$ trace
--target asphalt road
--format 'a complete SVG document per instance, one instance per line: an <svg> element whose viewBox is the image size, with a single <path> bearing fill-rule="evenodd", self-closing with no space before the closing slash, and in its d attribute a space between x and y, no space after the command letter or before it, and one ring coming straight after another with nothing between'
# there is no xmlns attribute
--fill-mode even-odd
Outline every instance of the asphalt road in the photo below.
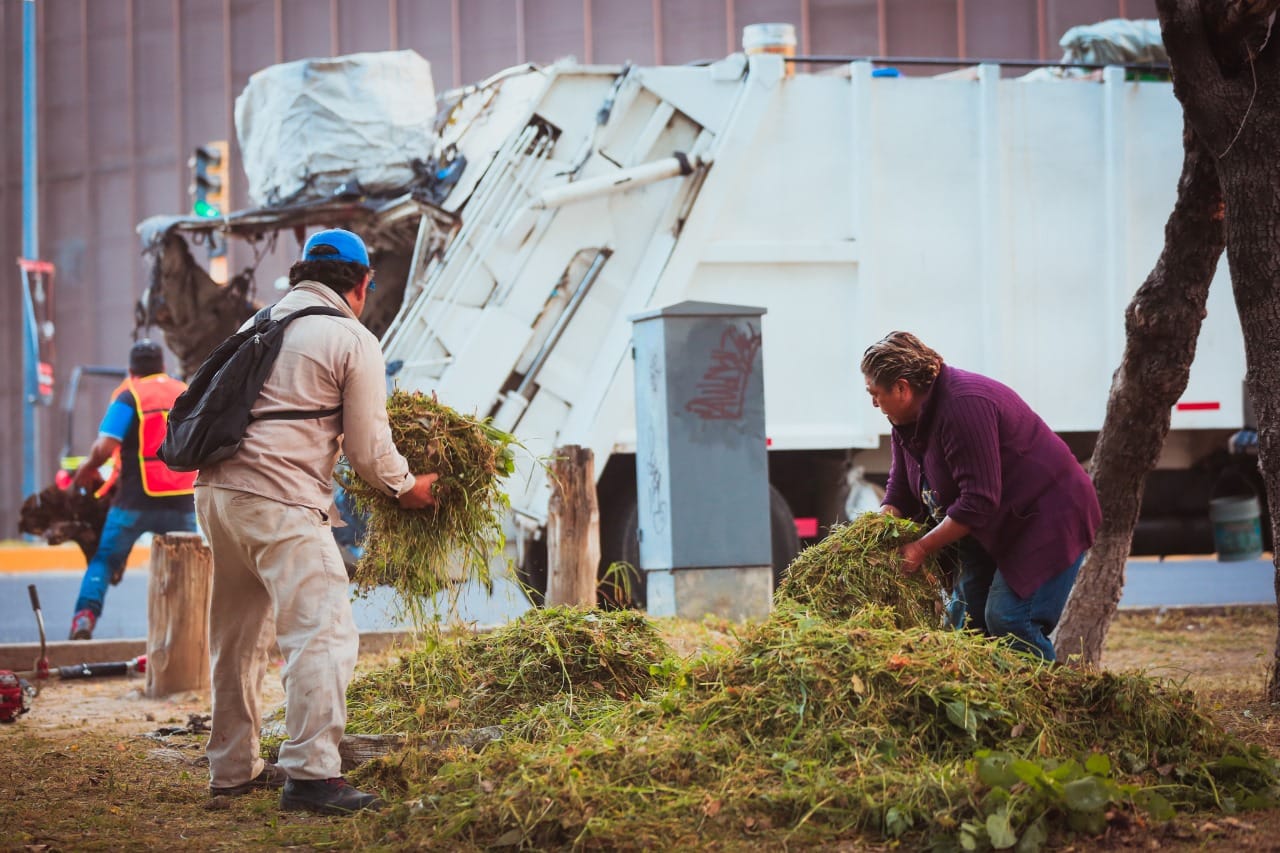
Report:
<svg viewBox="0 0 1280 853"><path fill-rule="evenodd" d="M1133 608L1275 604L1274 567L1269 559L1220 564L1212 559L1175 559L1160 561L1130 560L1120 607ZM82 573L78 570L38 572L15 572L0 574L0 643L39 641L26 589L28 582L37 584L49 640L66 640ZM95 632L95 639L125 639L146 637L147 584L148 572L143 568L129 569L120 585L109 589L103 615ZM483 626L499 625L523 613L529 604L511 580L497 577L492 596L476 586L463 589L457 613L464 621ZM397 616L393 598L386 589L379 589L367 598L353 601L357 626L364 631L406 627L405 621Z"/></svg>

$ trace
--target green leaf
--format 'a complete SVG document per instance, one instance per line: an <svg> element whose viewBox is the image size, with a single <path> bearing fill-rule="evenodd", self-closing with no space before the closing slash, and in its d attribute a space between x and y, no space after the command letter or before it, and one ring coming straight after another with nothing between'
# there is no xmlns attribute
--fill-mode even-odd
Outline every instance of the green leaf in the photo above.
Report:
<svg viewBox="0 0 1280 853"><path fill-rule="evenodd" d="M977 721L975 717L970 711L966 703L955 700L943 702L948 720L957 727L962 729L972 738L976 738L977 733L976 729Z"/></svg>
<svg viewBox="0 0 1280 853"><path fill-rule="evenodd" d="M1149 789L1141 789L1134 794L1134 802L1154 819L1164 821L1172 819L1176 815L1176 811L1169 801L1156 791Z"/></svg>
<svg viewBox="0 0 1280 853"><path fill-rule="evenodd" d="M1045 771L1039 764L1025 759L1016 759L1010 766L1011 771L1016 775L1018 779L1028 784L1033 784L1042 780L1045 776Z"/></svg>
<svg viewBox="0 0 1280 853"><path fill-rule="evenodd" d="M1105 814L1101 811L1070 811L1068 815L1068 826L1073 830L1099 836L1106 828L1106 821Z"/></svg>
<svg viewBox="0 0 1280 853"><path fill-rule="evenodd" d="M513 846L518 844L524 839L524 833L518 829L511 829L493 841L493 846L501 847L506 846Z"/></svg>
<svg viewBox="0 0 1280 853"><path fill-rule="evenodd" d="M1101 753L1092 753L1085 762L1085 770L1090 773L1099 776L1110 777L1112 766L1108 756Z"/></svg>
<svg viewBox="0 0 1280 853"><path fill-rule="evenodd" d="M1016 785L1020 778L1011 769L1012 757L1006 753L991 753L977 760L977 776L982 783L990 787L999 787L1008 788Z"/></svg>
<svg viewBox="0 0 1280 853"><path fill-rule="evenodd" d="M1101 810L1106 806L1110 799L1110 793L1105 781L1095 776L1087 776L1067 783L1063 786L1063 798L1066 805L1070 810L1080 812L1089 812Z"/></svg>
<svg viewBox="0 0 1280 853"><path fill-rule="evenodd" d="M1048 832L1045 826L1045 821L1043 816L1024 829L1015 848L1015 853L1038 853L1048 841Z"/></svg>
<svg viewBox="0 0 1280 853"><path fill-rule="evenodd" d="M890 807L886 812L884 818L884 825L885 833L891 837L895 838L899 837L908 831L912 827L912 822L908 815L904 815L897 807Z"/></svg>
<svg viewBox="0 0 1280 853"><path fill-rule="evenodd" d="M1009 849L1017 843L1017 836L1011 828L1008 813L1004 808L996 813L989 815L986 820L986 829L992 846L998 850Z"/></svg>
<svg viewBox="0 0 1280 853"><path fill-rule="evenodd" d="M1064 782L1079 778L1082 774L1082 770L1079 764L1073 759L1069 759L1058 766L1047 771L1046 775L1055 780Z"/></svg>

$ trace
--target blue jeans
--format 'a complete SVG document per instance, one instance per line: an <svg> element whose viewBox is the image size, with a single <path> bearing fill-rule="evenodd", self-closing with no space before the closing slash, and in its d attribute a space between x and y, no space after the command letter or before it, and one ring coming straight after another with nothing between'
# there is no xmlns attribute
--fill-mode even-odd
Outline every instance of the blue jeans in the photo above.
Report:
<svg viewBox="0 0 1280 853"><path fill-rule="evenodd" d="M979 547L961 548L961 558L952 598L948 601L946 611L949 623L954 627L966 627L980 631L989 636L1006 638L1014 648L1034 654L1048 661L1055 661L1055 651L1049 636L1057 625L1084 558L1083 553L1067 568L1046 582L1028 598L1021 598L1008 586L989 554Z"/></svg>
<svg viewBox="0 0 1280 853"><path fill-rule="evenodd" d="M87 609L100 617L108 584L122 576L131 550L138 538L145 532L166 533L177 531L193 532L197 530L195 513L169 509L159 510L137 510L112 507L108 512L97 548L86 570L74 612Z"/></svg>

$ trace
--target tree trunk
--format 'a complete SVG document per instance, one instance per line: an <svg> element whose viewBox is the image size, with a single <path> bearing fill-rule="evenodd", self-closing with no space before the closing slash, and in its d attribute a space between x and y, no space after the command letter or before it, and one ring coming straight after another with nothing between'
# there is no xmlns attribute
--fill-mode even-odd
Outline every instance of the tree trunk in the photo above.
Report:
<svg viewBox="0 0 1280 853"><path fill-rule="evenodd" d="M548 584L546 602L548 606L561 605L595 606L596 600L596 575L600 557L599 514L592 450L575 445L568 445L555 450L551 477L553 492L550 500L547 530L548 542Z"/></svg>
<svg viewBox="0 0 1280 853"><path fill-rule="evenodd" d="M1219 168L1228 202L1228 260L1235 298L1244 337L1247 369L1246 387L1258 421L1259 457L1268 505L1271 509L1272 542L1280 542L1280 361L1280 195L1280 164L1275 160L1273 141L1268 152L1249 152L1250 168L1236 168L1224 162ZM1266 687L1269 702L1280 702L1280 630ZM1280 110L1271 115L1272 140L1280 139ZM1280 601L1280 561L1275 561L1274 588ZM1280 74L1272 77L1271 85L1280 85ZM1232 209L1241 211L1243 215L1230 216ZM1246 160L1246 152L1242 151L1238 162Z"/></svg>
<svg viewBox="0 0 1280 853"><path fill-rule="evenodd" d="M1153 270L1136 293L1126 312L1126 346L1122 361L1114 375L1105 419L1093 452L1091 468L1102 511L1102 523L1064 613L1056 639L1057 655L1064 660L1076 655L1083 664L1096 665L1121 596L1125 567L1141 505L1145 477L1154 467L1169 430L1171 409L1186 388L1210 284L1223 248L1222 205L1214 161L1188 124L1184 129L1184 163L1174 208L1165 227L1165 246Z"/></svg>
<svg viewBox="0 0 1280 853"><path fill-rule="evenodd" d="M211 552L198 533L171 533L155 537L152 545L148 594L148 628L146 684L146 695L155 698L182 691L207 689L210 684L210 665L208 617L211 594L212 561Z"/></svg>
<svg viewBox="0 0 1280 853"><path fill-rule="evenodd" d="M1280 0L1156 0L1174 75L1174 88L1190 122L1206 145L1217 154L1216 165L1226 209L1225 230L1228 261L1244 338L1247 370L1246 386L1258 420L1259 458L1271 513L1273 542L1280 533L1280 352L1280 168L1275 157L1275 140L1280 138L1280 48L1274 43L1271 17L1280 7ZM1269 701L1280 701L1280 631L1266 691ZM1280 564L1277 560L1274 584L1280 599Z"/></svg>

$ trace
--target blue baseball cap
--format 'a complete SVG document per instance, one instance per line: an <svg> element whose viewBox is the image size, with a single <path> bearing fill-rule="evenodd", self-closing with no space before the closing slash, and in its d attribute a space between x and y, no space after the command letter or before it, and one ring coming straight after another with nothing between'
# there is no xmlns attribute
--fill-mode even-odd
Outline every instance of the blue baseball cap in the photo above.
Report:
<svg viewBox="0 0 1280 853"><path fill-rule="evenodd" d="M330 260L354 262L368 267L370 265L368 251L362 239L354 233L343 229L328 229L316 233L307 239L303 249L303 261L317 261ZM323 246L326 250L317 252Z"/></svg>

